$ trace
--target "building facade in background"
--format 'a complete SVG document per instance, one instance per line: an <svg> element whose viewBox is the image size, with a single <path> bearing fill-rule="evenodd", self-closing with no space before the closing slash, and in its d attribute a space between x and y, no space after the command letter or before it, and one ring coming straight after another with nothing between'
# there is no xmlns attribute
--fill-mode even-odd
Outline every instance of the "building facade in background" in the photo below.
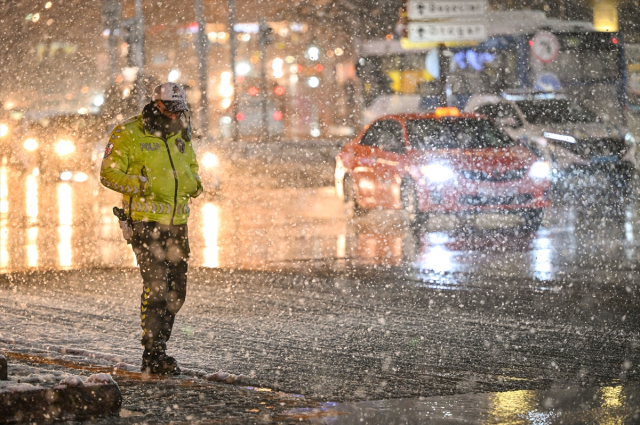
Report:
<svg viewBox="0 0 640 425"><path fill-rule="evenodd" d="M207 96L211 136L229 138L232 118L231 101L236 97L240 137L249 141L260 136L260 92L266 87L269 135L273 141L348 136L359 127L363 89L355 71L361 40L393 38L403 1L396 0L367 1L313 0L261 2L237 1L238 15L234 33L229 33L226 0L203 1L207 41L207 87L201 87L197 77L199 63L195 46L199 28L192 2L155 2L139 0L115 0L93 1L66 0L38 1L27 0L22 2L2 1L0 7L3 23L0 34L5 46L0 55L3 77L0 81L0 98L6 109L20 108L36 116L63 112L104 113L117 120L139 111L141 101L154 85L169 79L183 85L193 110L197 112L201 96ZM611 20L611 7L626 10L633 7L634 1L599 0L594 3L582 1L503 1L490 1L493 10L528 7L542 9L550 16L591 20L595 11ZM136 2L143 7L143 69L136 66ZM261 79L262 58L259 46L258 22L264 16L272 31L268 34L264 62L266 84ZM235 37L238 47L235 70L230 69L229 37ZM620 22L622 32L629 29L633 36L637 30L624 20ZM140 75L142 94L134 93ZM237 78L234 93L233 74Z"/></svg>

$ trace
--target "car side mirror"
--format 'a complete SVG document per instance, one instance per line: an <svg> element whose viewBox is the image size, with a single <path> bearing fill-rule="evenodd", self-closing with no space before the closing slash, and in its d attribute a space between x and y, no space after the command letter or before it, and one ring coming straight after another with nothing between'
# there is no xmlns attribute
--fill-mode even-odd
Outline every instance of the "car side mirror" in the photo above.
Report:
<svg viewBox="0 0 640 425"><path fill-rule="evenodd" d="M516 118L512 117L502 117L496 119L496 123L500 126L502 127L506 127L515 128L519 126L517 121Z"/></svg>

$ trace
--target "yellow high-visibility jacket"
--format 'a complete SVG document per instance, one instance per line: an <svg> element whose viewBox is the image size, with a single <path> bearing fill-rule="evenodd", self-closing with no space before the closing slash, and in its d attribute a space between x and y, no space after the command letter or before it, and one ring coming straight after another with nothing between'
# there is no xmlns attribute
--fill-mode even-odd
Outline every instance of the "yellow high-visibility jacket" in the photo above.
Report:
<svg viewBox="0 0 640 425"><path fill-rule="evenodd" d="M177 225L188 223L189 211L188 200L194 198L202 193L203 187L198 172L199 168L195 152L191 142L184 139L181 132L171 136L166 140L144 130L142 115L132 118L122 124L115 127L111 133L105 152L100 173L100 181L106 187L123 194L123 205L126 213L134 221L147 221Z"/></svg>

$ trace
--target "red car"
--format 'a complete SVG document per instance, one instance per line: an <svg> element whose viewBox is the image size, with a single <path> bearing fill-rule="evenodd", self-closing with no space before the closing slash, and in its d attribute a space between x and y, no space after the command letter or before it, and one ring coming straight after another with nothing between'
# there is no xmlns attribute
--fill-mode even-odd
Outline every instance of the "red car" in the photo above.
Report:
<svg viewBox="0 0 640 425"><path fill-rule="evenodd" d="M428 219L429 213L505 212L521 214L527 227L534 230L540 226L545 208L550 205L550 165L525 147L515 142L489 119L480 115L461 113L455 108L438 108L435 113L391 115L380 118L368 126L359 136L344 147L336 158L336 191L351 207L356 215L366 209L406 209L412 222Z"/></svg>

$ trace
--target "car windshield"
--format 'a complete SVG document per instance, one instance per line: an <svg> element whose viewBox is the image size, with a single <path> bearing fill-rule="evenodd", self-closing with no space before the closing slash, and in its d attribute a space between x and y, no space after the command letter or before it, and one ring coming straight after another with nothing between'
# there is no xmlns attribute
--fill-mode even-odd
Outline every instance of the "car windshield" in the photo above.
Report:
<svg viewBox="0 0 640 425"><path fill-rule="evenodd" d="M594 113L587 109L574 104L565 99L546 99L542 100L528 100L518 101L517 104L529 122L536 125L596 122L597 117Z"/></svg>
<svg viewBox="0 0 640 425"><path fill-rule="evenodd" d="M490 122L484 119L455 119L451 120L415 119L407 122L410 143L413 148L424 150L447 149L468 149L499 148L512 146L513 142L506 133L497 128Z"/></svg>

